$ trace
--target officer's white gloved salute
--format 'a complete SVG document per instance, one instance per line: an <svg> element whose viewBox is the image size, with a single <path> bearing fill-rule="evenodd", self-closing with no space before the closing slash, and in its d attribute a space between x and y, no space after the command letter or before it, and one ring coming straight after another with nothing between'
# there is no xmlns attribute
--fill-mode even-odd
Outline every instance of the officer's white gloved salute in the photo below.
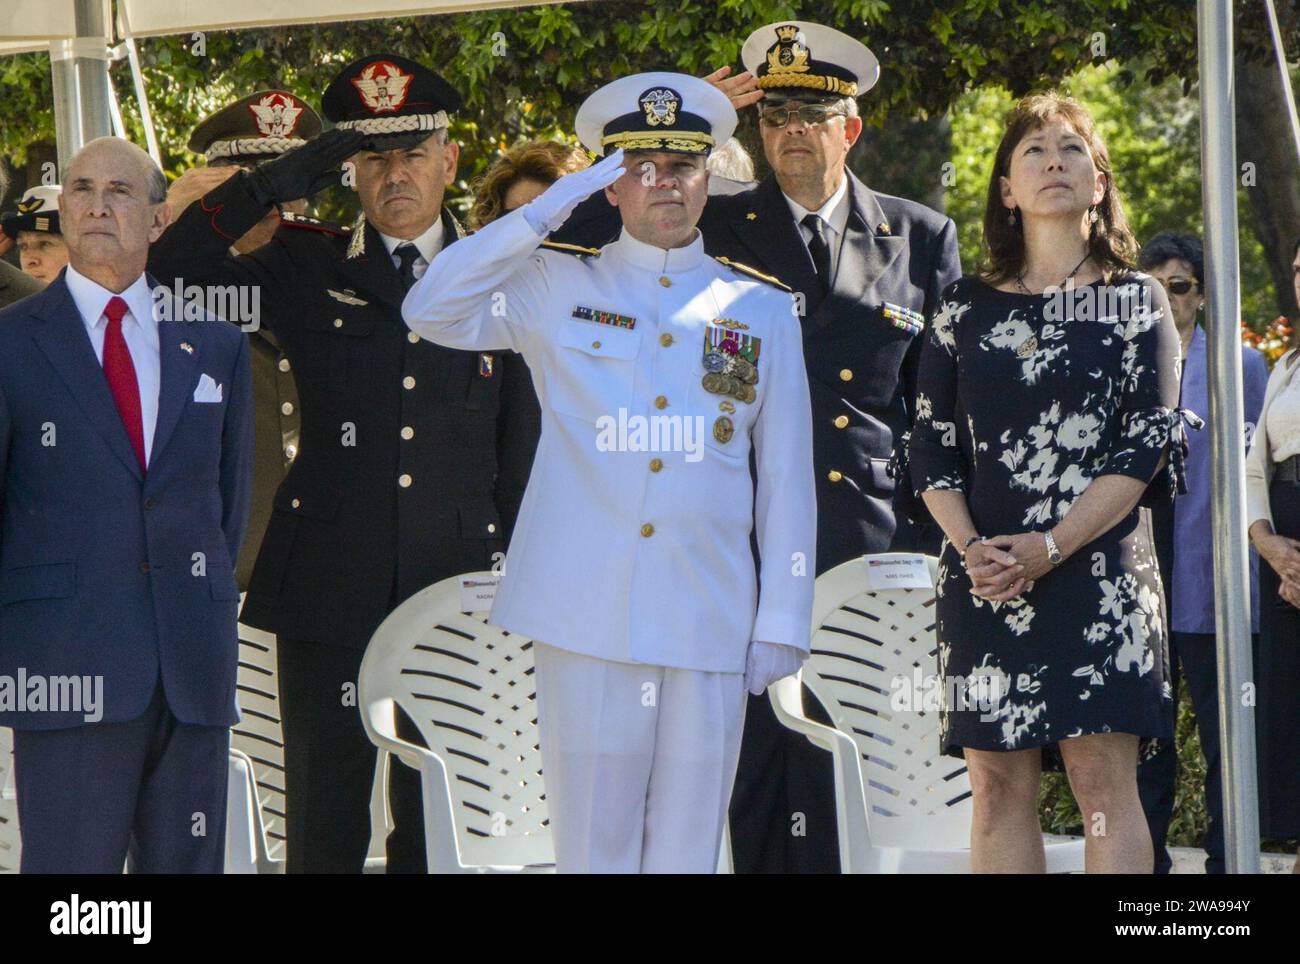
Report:
<svg viewBox="0 0 1300 964"><path fill-rule="evenodd" d="M523 216L539 235L544 237L562 226L579 203L597 191L602 190L619 179L626 172L622 164L624 153L621 148L590 167L564 175L533 201L523 206Z"/></svg>
<svg viewBox="0 0 1300 964"><path fill-rule="evenodd" d="M411 330L448 347L520 350L529 365L542 409L541 439L490 622L535 641L538 722L548 805L559 870L709 872L714 868L739 752L748 683L759 688L796 670L809 649L816 539L811 415L801 327L789 289L742 266L707 257L696 225L708 194L705 154L732 134L737 119L727 97L703 81L679 74L655 73L622 78L592 95L577 114L577 134L592 153L610 155L587 171L568 175L531 203L440 252L404 300L403 317ZM602 188L622 212L620 239L599 250L543 242L581 199ZM760 572L755 572L751 533L759 546Z"/></svg>

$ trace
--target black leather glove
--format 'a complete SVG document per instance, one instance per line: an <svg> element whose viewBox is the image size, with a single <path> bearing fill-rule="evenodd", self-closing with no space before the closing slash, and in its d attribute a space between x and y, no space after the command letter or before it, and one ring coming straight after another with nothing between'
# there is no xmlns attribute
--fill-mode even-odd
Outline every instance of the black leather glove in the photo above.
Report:
<svg viewBox="0 0 1300 964"><path fill-rule="evenodd" d="M322 133L304 145L262 164L248 175L249 184L256 201L264 206L301 199L308 199L339 179L341 163L357 152L367 138L358 131L336 128Z"/></svg>

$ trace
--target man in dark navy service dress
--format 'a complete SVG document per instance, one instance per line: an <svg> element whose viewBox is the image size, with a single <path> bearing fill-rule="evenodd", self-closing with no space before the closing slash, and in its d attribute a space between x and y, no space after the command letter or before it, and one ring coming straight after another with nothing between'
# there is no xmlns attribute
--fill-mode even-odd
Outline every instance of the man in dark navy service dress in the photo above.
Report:
<svg viewBox="0 0 1300 964"><path fill-rule="evenodd" d="M302 405L302 436L296 460L278 493L241 616L246 624L277 633L285 743L289 871L361 872L370 835L369 799L376 754L364 733L354 694L363 650L380 622L404 600L433 582L500 562L522 498L539 430L539 412L525 366L511 353L460 351L434 345L409 330L401 321L401 300L437 253L464 233L441 201L455 174L459 147L447 138L448 113L461 107L460 95L438 75L417 63L389 53L363 58L343 68L323 95L323 112L336 128L251 173L238 174L191 205L154 251L159 276L261 286L262 323L273 328L295 374ZM230 257L226 248L280 202L308 196L341 179L340 164L350 158L364 214L350 230L288 215L270 243L247 255ZM418 773L395 763L389 777L395 829L388 839L388 871L423 872L425 865ZM418 740L416 730L400 718L402 734Z"/></svg>

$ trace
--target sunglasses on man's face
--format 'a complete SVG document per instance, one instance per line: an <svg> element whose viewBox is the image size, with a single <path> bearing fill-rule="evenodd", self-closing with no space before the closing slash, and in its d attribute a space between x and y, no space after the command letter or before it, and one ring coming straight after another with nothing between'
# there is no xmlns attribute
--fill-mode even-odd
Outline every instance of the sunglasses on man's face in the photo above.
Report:
<svg viewBox="0 0 1300 964"><path fill-rule="evenodd" d="M813 104L807 104L793 107L779 106L765 108L760 113L760 119L764 125L775 128L783 128L788 124L791 116L797 116L805 126L812 126L824 123L834 116L846 116L842 110L835 110L825 105Z"/></svg>
<svg viewBox="0 0 1300 964"><path fill-rule="evenodd" d="M1166 281L1161 282L1169 294L1178 295L1184 295L1190 292L1196 285L1195 281L1183 278L1172 278Z"/></svg>

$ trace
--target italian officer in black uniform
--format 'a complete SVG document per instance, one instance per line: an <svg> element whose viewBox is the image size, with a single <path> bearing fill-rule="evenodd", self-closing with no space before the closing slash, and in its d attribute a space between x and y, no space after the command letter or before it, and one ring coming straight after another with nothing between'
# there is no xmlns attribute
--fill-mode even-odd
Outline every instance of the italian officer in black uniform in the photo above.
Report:
<svg viewBox="0 0 1300 964"><path fill-rule="evenodd" d="M773 172L750 191L710 198L699 224L708 253L757 267L794 289L803 326L803 348L810 386L817 492L818 574L864 554L895 550L937 552L939 534L899 476L909 428L925 319L938 307L940 291L961 274L954 223L924 205L871 190L847 169L847 155L863 129L856 101L878 80L880 65L868 47L838 30L793 20L754 30L741 50L746 73L719 83L737 107L757 102L764 153ZM730 816L736 872L836 872L839 866L831 757L777 723L766 694L750 699ZM598 198L580 206L555 240L597 247L618 233L617 212ZM824 721L819 705L806 709Z"/></svg>
<svg viewBox="0 0 1300 964"><path fill-rule="evenodd" d="M161 279L179 275L200 283L259 285L263 324L273 329L295 375L301 401L302 431L297 458L277 494L242 613L243 622L277 634L285 745L289 871L360 872L370 836L369 799L376 752L366 739L356 703L356 678L365 646L382 620L401 602L431 583L467 571L488 569L502 560L528 476L539 430L538 407L526 369L516 355L446 349L421 339L402 324L401 300L438 251L463 235L460 226L442 204L445 187L454 180L459 149L447 136L448 114L461 106L460 95L437 74L408 59L385 53L348 64L327 88L322 107L335 129L250 173L241 173L199 199L155 247L150 269ZM339 179L346 160L364 213L349 230L287 214L271 242L251 253L232 258L226 248L280 202L310 195ZM395 827L387 842L389 872L422 872L425 864L418 774L395 762L388 785ZM398 721L406 736L419 740L413 726Z"/></svg>

